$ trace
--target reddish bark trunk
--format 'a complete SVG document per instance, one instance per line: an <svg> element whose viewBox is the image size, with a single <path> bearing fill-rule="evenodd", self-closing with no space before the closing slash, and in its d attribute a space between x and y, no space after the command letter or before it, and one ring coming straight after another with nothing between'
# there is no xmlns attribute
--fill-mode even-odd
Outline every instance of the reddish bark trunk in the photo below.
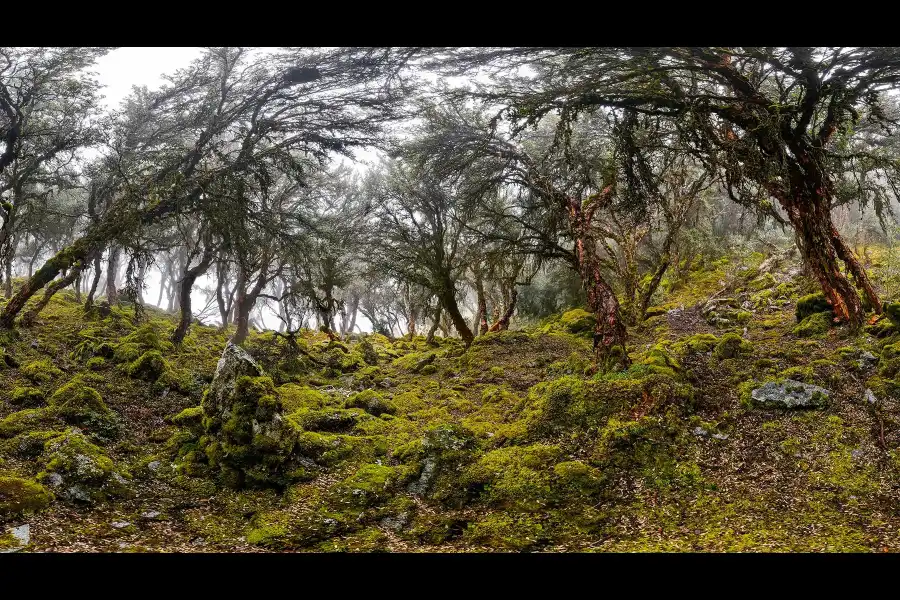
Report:
<svg viewBox="0 0 900 600"><path fill-rule="evenodd" d="M614 192L611 185L587 200L584 208L578 199L569 199L567 209L571 230L575 239L575 258L577 269L587 296L588 309L596 315L596 323L593 338L595 355L598 368L605 370L618 366L626 369L630 364L626 346L627 332L621 316L620 305L612 289L602 276L600 257L597 252L597 243L591 232L591 221L596 210L603 204L608 202Z"/></svg>
<svg viewBox="0 0 900 600"><path fill-rule="evenodd" d="M510 300L502 316L490 327L489 331L494 332L508 330L509 324L512 316L515 310L518 294L517 290L513 288L510 294Z"/></svg>
<svg viewBox="0 0 900 600"><path fill-rule="evenodd" d="M873 309L880 314L882 305L867 276L851 249L847 246L832 222L828 198L821 194L804 197L798 194L793 198L781 195L779 201L785 209L794 228L798 246L805 263L810 272L818 281L832 308L836 321L845 322L855 328L861 327L865 321L865 314L860 297L853 285L841 271L838 260L843 261L853 276L857 287L862 290Z"/></svg>

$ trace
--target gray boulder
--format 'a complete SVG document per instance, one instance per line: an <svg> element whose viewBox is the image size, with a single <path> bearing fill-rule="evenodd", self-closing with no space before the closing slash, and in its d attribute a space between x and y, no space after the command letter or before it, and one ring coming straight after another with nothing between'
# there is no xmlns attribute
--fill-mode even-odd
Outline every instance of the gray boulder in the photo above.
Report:
<svg viewBox="0 0 900 600"><path fill-rule="evenodd" d="M781 382L769 382L753 390L751 396L754 402L765 407L786 408L790 409L817 408L824 406L830 395L830 391L821 387L793 380L788 379Z"/></svg>
<svg viewBox="0 0 900 600"><path fill-rule="evenodd" d="M253 357L242 348L229 341L218 363L206 400L207 404L204 408L207 414L213 413L217 416L227 418L229 412L232 405L236 382L242 376L258 377L263 375L263 370Z"/></svg>

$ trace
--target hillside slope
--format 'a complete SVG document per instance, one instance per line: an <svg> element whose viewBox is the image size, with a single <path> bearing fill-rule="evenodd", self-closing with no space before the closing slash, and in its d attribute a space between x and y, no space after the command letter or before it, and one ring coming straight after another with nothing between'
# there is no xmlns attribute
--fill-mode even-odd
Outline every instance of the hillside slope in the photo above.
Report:
<svg viewBox="0 0 900 600"><path fill-rule="evenodd" d="M536 328L481 336L467 352L455 339L392 341L376 334L344 343L307 331L292 343L271 333L252 334L245 347L265 372L238 385L235 394L258 415L264 404L289 428L289 449L274 449L245 446L217 442L231 423L213 425L204 396L228 337L212 328L195 326L179 348L166 341L173 318L154 310L138 323L131 307L116 307L108 317L89 316L66 294L57 295L35 325L7 334L0 342L0 524L30 524L30 551L587 551L892 551L900 549L900 473L899 334L886 318L858 334L833 326L795 264L774 265L757 255L710 263L679 288L673 286L643 326L630 330L633 366L623 373L593 374L590 364L590 315L578 309L550 318ZM812 409L761 407L751 392L763 384L787 379L827 389ZM224 465L252 457L276 478L249 469L236 479ZM17 541L7 534L0 543L13 548Z"/></svg>

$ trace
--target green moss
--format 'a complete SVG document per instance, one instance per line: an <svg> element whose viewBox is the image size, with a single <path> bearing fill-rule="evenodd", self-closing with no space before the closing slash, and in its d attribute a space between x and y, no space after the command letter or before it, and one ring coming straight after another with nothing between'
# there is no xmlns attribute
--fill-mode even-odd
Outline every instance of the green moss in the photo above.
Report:
<svg viewBox="0 0 900 600"><path fill-rule="evenodd" d="M742 338L739 334L733 333L728 333L723 336L715 347L714 354L717 358L721 359L732 358L748 354L753 351L753 347L752 343Z"/></svg>
<svg viewBox="0 0 900 600"><path fill-rule="evenodd" d="M483 499L490 504L501 507L527 511L541 510L554 502L551 486L554 472L551 468L560 455L559 447L540 444L529 446L514 446L495 450L487 453L465 472L462 481L469 486L479 490Z"/></svg>
<svg viewBox="0 0 900 600"><path fill-rule="evenodd" d="M285 410L291 412L300 409L317 409L322 408L328 403L329 399L328 395L315 389L305 386L294 384L286 384L278 387L277 391L280 397Z"/></svg>
<svg viewBox="0 0 900 600"><path fill-rule="evenodd" d="M900 328L900 303L892 302L885 304L883 309L885 315L892 325L897 328Z"/></svg>
<svg viewBox="0 0 900 600"><path fill-rule="evenodd" d="M115 348L113 356L113 361L117 363L131 363L139 358L143 353L140 345L135 343L128 342L124 342L117 345Z"/></svg>
<svg viewBox="0 0 900 600"><path fill-rule="evenodd" d="M96 429L100 435L109 437L115 434L117 426L115 416L106 405L99 393L95 389L84 384L84 380L80 377L76 377L70 382L64 385L54 392L49 401L49 405L53 412L68 423L83 426L92 430Z"/></svg>
<svg viewBox="0 0 900 600"><path fill-rule="evenodd" d="M168 369L168 365L158 350L152 350L144 353L128 365L126 371L130 377L144 380L154 382Z"/></svg>
<svg viewBox="0 0 900 600"><path fill-rule="evenodd" d="M360 506L366 506L385 501L390 498L394 489L408 476L408 470L404 467L394 467L378 464L366 464L361 467L353 474L342 482L339 486L339 491L348 502Z"/></svg>
<svg viewBox="0 0 900 600"><path fill-rule="evenodd" d="M10 400L11 404L19 406L34 407L39 406L45 402L45 395L43 391L37 388L31 387L17 387L14 390Z"/></svg>
<svg viewBox="0 0 900 600"><path fill-rule="evenodd" d="M706 353L712 351L719 340L715 335L708 333L700 333L685 338L679 342L673 345L673 349L680 354L695 353Z"/></svg>
<svg viewBox="0 0 900 600"><path fill-rule="evenodd" d="M5 442L2 448L5 451L20 457L31 459L37 457L43 453L45 443L50 439L58 436L62 432L56 431L47 431L40 430L36 431L30 431L22 433Z"/></svg>
<svg viewBox="0 0 900 600"><path fill-rule="evenodd" d="M49 409L28 409L16 412L9 415L0 421L0 438L8 438L16 436L24 432L50 425L56 422L54 415Z"/></svg>
<svg viewBox="0 0 900 600"><path fill-rule="evenodd" d="M37 477L52 488L60 496L68 500L86 503L102 502L113 496L126 496L130 493L124 472L116 471L113 462L103 449L91 443L85 436L73 429L45 442L44 454L46 458L45 471Z"/></svg>
<svg viewBox="0 0 900 600"><path fill-rule="evenodd" d="M39 384L48 382L62 375L62 371L54 365L47 359L41 359L43 360L33 361L21 369L21 374L31 381Z"/></svg>
<svg viewBox="0 0 900 600"><path fill-rule="evenodd" d="M470 525L466 531L466 538L474 543L502 550L514 550L521 551L529 549L545 541L546 533L540 518L526 514L511 512L494 512L486 515Z"/></svg>
<svg viewBox="0 0 900 600"><path fill-rule="evenodd" d="M566 461L556 464L553 468L554 473L559 483L563 488L583 494L591 495L596 493L602 488L604 481L601 472L597 469L580 461Z"/></svg>
<svg viewBox="0 0 900 600"><path fill-rule="evenodd" d="M573 309L562 314L559 320L560 324L569 332L575 334L591 332L594 330L596 323L596 318L593 314L581 309Z"/></svg>
<svg viewBox="0 0 900 600"><path fill-rule="evenodd" d="M801 337L818 338L823 337L829 330L832 324L831 312L817 312L806 317L796 326L792 329L792 333L796 336Z"/></svg>
<svg viewBox="0 0 900 600"><path fill-rule="evenodd" d="M352 394L346 401L347 408L360 408L375 416L379 416L383 414L397 414L397 408L394 404L373 390L364 390L364 391Z"/></svg>
<svg viewBox="0 0 900 600"><path fill-rule="evenodd" d="M295 420L281 418L283 408L272 379L266 376L255 377L243 376L237 379L233 392L223 399L224 405L218 408L211 403L207 391L201 404L204 412L202 423L205 434L197 442L196 451L186 444L178 452L183 453L181 468L199 473L209 468L216 470L225 485L234 488L249 486L285 486L289 481L287 474L296 469L292 464L293 452L300 427Z"/></svg>
<svg viewBox="0 0 900 600"><path fill-rule="evenodd" d="M796 308L796 320L799 323L811 315L819 313L827 313L831 312L831 306L823 293L815 293L803 297L798 300Z"/></svg>
<svg viewBox="0 0 900 600"><path fill-rule="evenodd" d="M39 511L47 507L54 499L53 494L41 485L33 481L12 477L0 477L0 520L18 516Z"/></svg>
<svg viewBox="0 0 900 600"><path fill-rule="evenodd" d="M93 371L98 371L104 369L106 365L106 359L100 356L96 356L89 359L86 364L87 368Z"/></svg>

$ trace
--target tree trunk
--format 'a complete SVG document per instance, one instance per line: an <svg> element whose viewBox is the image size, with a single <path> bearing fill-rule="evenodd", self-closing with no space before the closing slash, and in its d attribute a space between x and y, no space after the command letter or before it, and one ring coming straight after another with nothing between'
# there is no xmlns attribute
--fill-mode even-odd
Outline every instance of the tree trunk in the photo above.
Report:
<svg viewBox="0 0 900 600"><path fill-rule="evenodd" d="M408 334L410 341L417 335L417 324L418 310L410 303L409 309L408 324Z"/></svg>
<svg viewBox="0 0 900 600"><path fill-rule="evenodd" d="M468 325L460 312L456 301L453 284L449 277L445 277L439 298L444 308L449 315L454 327L460 335L467 347L473 342L474 337Z"/></svg>
<svg viewBox="0 0 900 600"><path fill-rule="evenodd" d="M116 286L116 278L118 270L118 262L120 250L117 246L111 246L109 252L107 271L106 288L106 296L107 302L111 305L115 304L118 298Z"/></svg>
<svg viewBox="0 0 900 600"><path fill-rule="evenodd" d="M349 313L350 320L348 329L347 330L348 334L353 332L356 322L359 304L359 296L354 294L351 298L351 301Z"/></svg>
<svg viewBox="0 0 900 600"><path fill-rule="evenodd" d="M487 318L487 306L484 287L480 269L475 271L475 277L477 300L477 317L478 331L479 335L483 335L489 330Z"/></svg>
<svg viewBox="0 0 900 600"><path fill-rule="evenodd" d="M602 275L600 258L597 251L597 242L591 232L591 221L596 210L612 197L613 187L608 185L600 194L587 200L587 209L579 199L567 199L567 209L571 231L575 240L575 264L587 297L588 309L596 315L596 322L593 341L597 367L602 370L608 370L617 365L625 368L631 365L626 346L627 332L621 317L620 305L613 291Z"/></svg>
<svg viewBox="0 0 900 600"><path fill-rule="evenodd" d="M426 344L434 344L435 334L439 326L441 321L441 317L442 307L439 301L438 302L435 311L433 322L428 332L426 339Z"/></svg>
<svg viewBox="0 0 900 600"><path fill-rule="evenodd" d="M93 275L91 284L87 296L85 304L85 312L92 310L95 295L101 278L102 270L102 263L101 256L98 254L93 261Z"/></svg>
<svg viewBox="0 0 900 600"><path fill-rule="evenodd" d="M855 288L841 271L838 260L842 260L853 276L856 284L864 293L868 302L875 312L880 313L882 309L881 302L874 290L864 270L833 224L830 212L830 202L824 194L805 194L799 193L792 197L781 194L777 197L787 212L795 233L797 244L806 265L812 275L818 280L823 292L831 305L835 320L848 323L852 328L859 328L865 323L865 314L860 297Z"/></svg>
<svg viewBox="0 0 900 600"><path fill-rule="evenodd" d="M72 284L78 277L81 270L81 265L77 264L71 268L68 274L61 278L56 280L47 287L43 296L35 305L35 306L25 313L22 318L22 323L27 326L33 323L38 315L46 306L54 295L60 290Z"/></svg>
<svg viewBox="0 0 900 600"><path fill-rule="evenodd" d="M508 330L510 320L515 310L518 294L517 290L514 286L510 294L510 299L505 311L498 321L491 326L489 330L490 332L504 331Z"/></svg>
<svg viewBox="0 0 900 600"><path fill-rule="evenodd" d="M264 259L260 268L260 272L251 290L246 290L246 275L242 266L239 271L237 290L237 297L234 308L235 313L236 331L232 339L233 344L241 345L246 339L249 334L250 318L250 313L254 307L259 296L267 282L266 274L268 269L269 261Z"/></svg>
<svg viewBox="0 0 900 600"><path fill-rule="evenodd" d="M176 344L181 343L188 332L193 318L191 310L191 290L197 278L207 271L212 262L214 255L213 249L207 248L204 252L199 263L195 266L187 269L181 281L179 293L180 297L179 305L180 309L180 319L178 324L171 337L171 341Z"/></svg>
<svg viewBox="0 0 900 600"><path fill-rule="evenodd" d="M82 277L82 273L83 272L79 271L74 283L75 299L76 303L80 304L82 299L81 288Z"/></svg>
<svg viewBox="0 0 900 600"><path fill-rule="evenodd" d="M12 255L9 260L6 261L5 265L5 290L7 298L11 298L13 294L12 289Z"/></svg>

